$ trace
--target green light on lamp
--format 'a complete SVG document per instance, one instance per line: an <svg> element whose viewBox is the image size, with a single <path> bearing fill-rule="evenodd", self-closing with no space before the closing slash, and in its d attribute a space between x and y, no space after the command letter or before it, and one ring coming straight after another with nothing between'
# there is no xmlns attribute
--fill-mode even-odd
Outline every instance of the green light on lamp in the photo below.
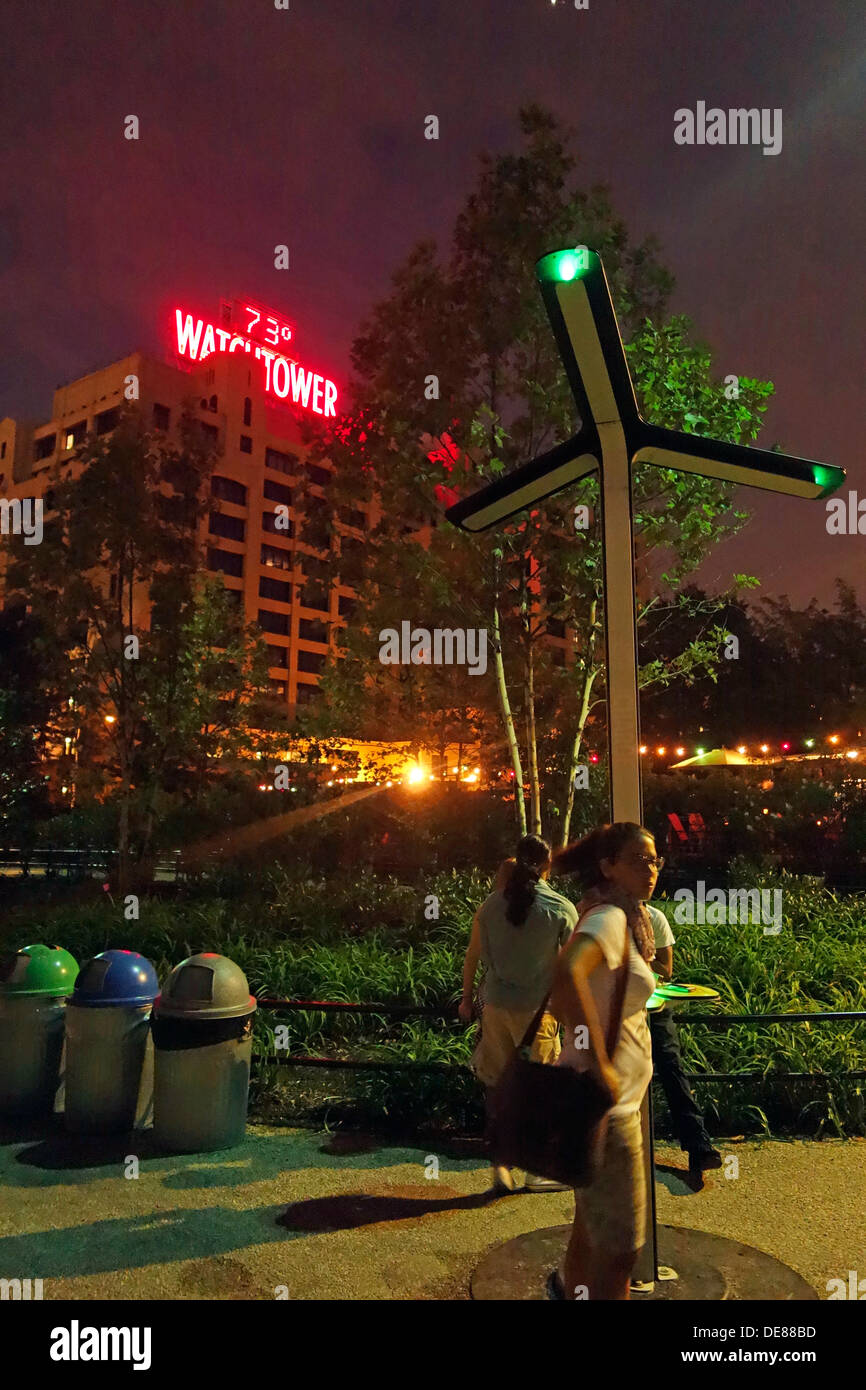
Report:
<svg viewBox="0 0 866 1390"><path fill-rule="evenodd" d="M844 479L844 472L837 468L815 463L812 468L814 483L824 489L836 489Z"/></svg>
<svg viewBox="0 0 866 1390"><path fill-rule="evenodd" d="M579 246L550 254L539 261L537 269L540 277L546 279L553 279L563 282L570 282L589 269L589 253L587 247Z"/></svg>

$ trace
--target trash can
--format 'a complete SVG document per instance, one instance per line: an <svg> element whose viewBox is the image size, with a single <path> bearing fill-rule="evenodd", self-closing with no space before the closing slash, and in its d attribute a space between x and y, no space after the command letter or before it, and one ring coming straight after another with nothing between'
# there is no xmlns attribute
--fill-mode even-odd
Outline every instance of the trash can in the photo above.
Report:
<svg viewBox="0 0 866 1390"><path fill-rule="evenodd" d="M153 1048L149 1025L153 1001L160 989L153 965L139 953L117 949L102 952L82 966L66 1011L66 1125L71 1132L96 1134L125 1133L136 1127L145 1127L152 1119L153 1079Z"/></svg>
<svg viewBox="0 0 866 1390"><path fill-rule="evenodd" d="M0 966L0 1113L11 1116L50 1114L59 1102L62 1074L66 997L72 992L78 972L78 965L70 953L59 947L34 944L20 950Z"/></svg>
<svg viewBox="0 0 866 1390"><path fill-rule="evenodd" d="M173 1152L204 1152L232 1147L242 1142L245 1133L252 1045L252 1015L257 1006L243 971L231 960L215 953L198 953L175 966L155 1004L151 1023L154 1043L154 1139L162 1147Z"/></svg>

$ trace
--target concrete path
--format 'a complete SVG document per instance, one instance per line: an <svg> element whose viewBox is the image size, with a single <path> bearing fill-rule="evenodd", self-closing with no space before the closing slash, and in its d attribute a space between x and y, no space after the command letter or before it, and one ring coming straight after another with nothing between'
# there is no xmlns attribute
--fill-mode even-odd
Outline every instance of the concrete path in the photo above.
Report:
<svg viewBox="0 0 866 1390"><path fill-rule="evenodd" d="M478 1157L457 1159L426 1149L379 1147L356 1153L322 1151L347 1145L311 1131L252 1126L242 1147L221 1153L176 1157L157 1154L144 1133L137 1144L70 1139L58 1128L0 1129L0 1279L42 1278L45 1299L413 1299L467 1299L471 1272L490 1247L527 1231L571 1220L571 1194L524 1194L491 1201L485 1197L489 1171ZM812 1142L720 1142L729 1170L709 1173L695 1191L680 1150L658 1149L658 1221L740 1239L777 1257L803 1275L824 1299L828 1278L847 1278L851 1268L866 1278L866 1140Z"/></svg>

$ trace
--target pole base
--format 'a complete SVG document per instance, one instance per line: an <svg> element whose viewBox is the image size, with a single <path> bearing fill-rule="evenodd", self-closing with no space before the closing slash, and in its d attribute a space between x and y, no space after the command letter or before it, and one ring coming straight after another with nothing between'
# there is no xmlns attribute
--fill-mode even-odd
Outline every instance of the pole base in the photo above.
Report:
<svg viewBox="0 0 866 1390"><path fill-rule="evenodd" d="M651 1289L634 1296L642 1301L729 1301L752 1300L789 1301L818 1301L819 1295L802 1277L774 1257L735 1240L681 1227L659 1226L658 1231L659 1260L665 1260ZM545 1283L551 1270L557 1266L572 1231L569 1224L530 1232L497 1246L480 1262L470 1282L471 1297L477 1301L545 1301Z"/></svg>

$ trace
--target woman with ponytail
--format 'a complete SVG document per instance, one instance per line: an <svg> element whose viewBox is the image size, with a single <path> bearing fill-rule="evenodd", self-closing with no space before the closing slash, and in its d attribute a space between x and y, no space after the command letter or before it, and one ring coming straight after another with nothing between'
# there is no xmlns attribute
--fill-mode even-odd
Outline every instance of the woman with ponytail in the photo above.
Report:
<svg viewBox="0 0 866 1390"><path fill-rule="evenodd" d="M464 964L463 994L458 1013L466 1023L473 1017L472 993L477 966L481 960L485 968L481 1036L471 1061L476 1074L487 1088L488 1097L522 1039L534 1015L550 992L558 951L577 923L577 913L572 903L552 890L546 883L551 861L549 844L535 835L525 835L518 845L515 858L501 864L494 889L476 913ZM560 1053L559 1030L555 1017L544 1012L530 1052L535 1061L554 1063ZM494 1166L493 1187L498 1192L515 1191L512 1169ZM527 1173L525 1187L529 1191L563 1190L560 1184Z"/></svg>
<svg viewBox="0 0 866 1390"><path fill-rule="evenodd" d="M657 856L653 836L639 824L624 822L600 827L556 855L553 868L557 874L576 874L585 888L575 932L558 959L549 1006L565 1027L565 1043L557 1064L592 1071L609 1096L611 1106L601 1130L596 1175L590 1186L575 1190L575 1221L565 1256L548 1280L548 1298L622 1300L629 1298L630 1280L637 1253L645 1241L646 1200L644 1159L640 1108L653 1074L651 1041L645 1006L654 988L655 935L653 917L657 910L646 908L663 862ZM609 1056L605 1045L618 999L622 999L620 1030Z"/></svg>

